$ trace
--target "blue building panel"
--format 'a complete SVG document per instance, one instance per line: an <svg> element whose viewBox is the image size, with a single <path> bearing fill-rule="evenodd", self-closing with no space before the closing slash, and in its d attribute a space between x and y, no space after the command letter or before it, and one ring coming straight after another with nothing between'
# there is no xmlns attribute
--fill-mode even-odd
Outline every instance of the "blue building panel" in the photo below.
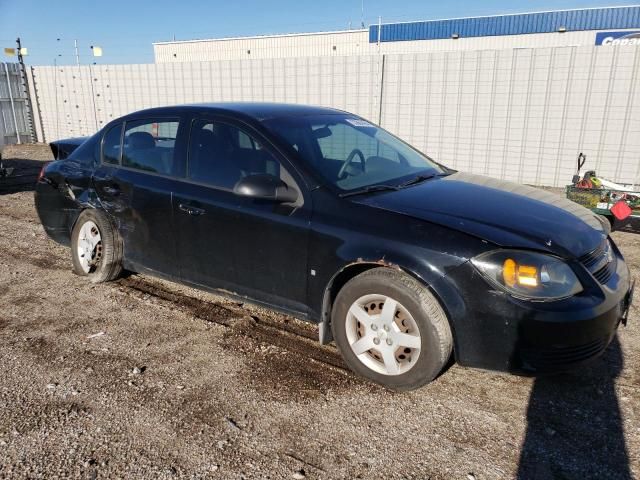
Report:
<svg viewBox="0 0 640 480"><path fill-rule="evenodd" d="M559 11L458 19L386 24L382 25L380 36L382 42L443 39L457 34L461 37L475 37L557 32L561 26L570 31L623 29L640 28L640 6L630 6L628 7L617 7ZM369 30L369 42L375 44L378 40L378 25L370 25Z"/></svg>

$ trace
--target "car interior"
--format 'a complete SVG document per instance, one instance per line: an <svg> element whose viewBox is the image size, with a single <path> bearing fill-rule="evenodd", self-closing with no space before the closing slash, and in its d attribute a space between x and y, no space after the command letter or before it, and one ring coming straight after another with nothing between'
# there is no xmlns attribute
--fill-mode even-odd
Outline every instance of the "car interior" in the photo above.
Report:
<svg viewBox="0 0 640 480"><path fill-rule="evenodd" d="M371 135L343 123L335 122L316 125L301 123L288 123L286 132L280 131L297 152L311 163L328 180L343 189L356 188L364 184L412 173L421 169L412 166L402 154Z"/></svg>
<svg viewBox="0 0 640 480"><path fill-rule="evenodd" d="M265 173L280 177L280 163L256 141L234 126L221 123L207 123L195 122L191 135L188 174L189 178L198 181L229 189L233 188L240 179L250 175Z"/></svg>
<svg viewBox="0 0 640 480"><path fill-rule="evenodd" d="M126 135L124 146L123 165L144 170L167 175L173 173L173 169L174 139L160 137L156 138L151 133L143 131L134 131Z"/></svg>

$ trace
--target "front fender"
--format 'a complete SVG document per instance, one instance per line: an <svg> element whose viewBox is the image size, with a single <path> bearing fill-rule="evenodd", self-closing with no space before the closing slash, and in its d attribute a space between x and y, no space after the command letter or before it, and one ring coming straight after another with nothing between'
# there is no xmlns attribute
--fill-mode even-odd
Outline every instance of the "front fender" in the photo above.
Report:
<svg viewBox="0 0 640 480"><path fill-rule="evenodd" d="M309 275L307 304L310 308L310 317L321 323L321 329L327 330L333 301L338 291L349 279L367 269L377 267L396 268L415 278L428 288L444 303L440 294L434 286L451 272L474 256L493 247L486 241L453 229L400 214L345 200L317 191L314 197L314 213L312 218L308 260ZM447 311L451 308L444 304Z"/></svg>

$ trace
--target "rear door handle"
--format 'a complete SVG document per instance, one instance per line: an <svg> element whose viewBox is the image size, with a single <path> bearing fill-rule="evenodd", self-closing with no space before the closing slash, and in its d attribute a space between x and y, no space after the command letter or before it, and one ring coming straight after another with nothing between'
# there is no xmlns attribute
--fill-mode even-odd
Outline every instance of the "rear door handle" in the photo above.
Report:
<svg viewBox="0 0 640 480"><path fill-rule="evenodd" d="M204 215L206 212L204 209L185 204L181 203L180 205L179 203L179 209L184 212L190 215L196 216L200 215Z"/></svg>

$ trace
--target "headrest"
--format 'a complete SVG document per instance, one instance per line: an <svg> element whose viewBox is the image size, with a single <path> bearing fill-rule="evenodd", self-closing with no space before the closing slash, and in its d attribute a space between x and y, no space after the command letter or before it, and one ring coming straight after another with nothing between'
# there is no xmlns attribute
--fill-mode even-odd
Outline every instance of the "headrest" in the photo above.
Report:
<svg viewBox="0 0 640 480"><path fill-rule="evenodd" d="M155 147L155 139L150 133L146 132L133 132L127 136L129 148L136 149L142 149L151 148Z"/></svg>
<svg viewBox="0 0 640 480"><path fill-rule="evenodd" d="M216 141L216 135L210 130L205 129L201 129L198 134L197 140L200 145L209 145Z"/></svg>

